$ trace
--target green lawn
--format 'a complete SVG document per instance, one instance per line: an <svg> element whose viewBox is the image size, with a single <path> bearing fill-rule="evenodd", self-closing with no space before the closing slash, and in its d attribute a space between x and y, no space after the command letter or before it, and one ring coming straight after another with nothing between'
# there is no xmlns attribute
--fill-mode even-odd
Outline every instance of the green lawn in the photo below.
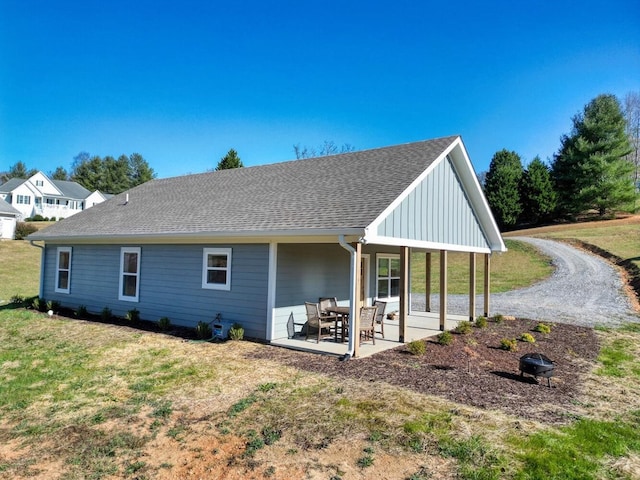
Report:
<svg viewBox="0 0 640 480"><path fill-rule="evenodd" d="M585 378L584 393L574 401L580 414L547 424L517 418L490 408L473 408L384 383L322 376L271 361L269 353L273 347L250 342L200 343L121 327L54 317L1 304L0 309L0 478L125 479L211 478L306 478L311 472L324 479L376 479L385 472L376 469L402 466L393 478L526 479L639 479L640 463L640 330L635 326L598 332L603 346L597 363ZM40 250L24 242L1 242L0 297L37 295ZM549 263L526 245L508 240L509 252L492 258L492 280L506 288L523 286L549 273ZM609 249L634 255L635 228L600 232L582 231L581 236L608 243ZM468 255L450 261L451 290L466 292ZM578 235L559 232L564 237Z"/></svg>
<svg viewBox="0 0 640 480"><path fill-rule="evenodd" d="M39 289L40 261L41 249L33 246L27 241L0 241L0 257L2 266L0 269L0 305L8 302L14 294L29 297L38 295Z"/></svg>

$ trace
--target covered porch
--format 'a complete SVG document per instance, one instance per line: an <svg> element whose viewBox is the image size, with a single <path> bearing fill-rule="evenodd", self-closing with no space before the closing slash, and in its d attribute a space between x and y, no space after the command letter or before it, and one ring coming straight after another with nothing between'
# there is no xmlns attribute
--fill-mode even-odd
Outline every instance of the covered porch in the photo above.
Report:
<svg viewBox="0 0 640 480"><path fill-rule="evenodd" d="M385 339L376 333L375 346L371 340L363 341L359 347L358 357L363 358L384 351L399 347L407 342L436 336L441 332L440 325L440 314L428 312L413 312L407 317L405 342L399 340L400 330L399 316L394 320L385 319ZM304 334L298 333L292 338L273 340L271 345L297 350L339 357L345 355L348 349L348 343L337 342L332 338L326 338L317 343L314 336L310 336L307 341ZM460 321L468 320L468 316L449 314L445 320L445 330L453 330Z"/></svg>

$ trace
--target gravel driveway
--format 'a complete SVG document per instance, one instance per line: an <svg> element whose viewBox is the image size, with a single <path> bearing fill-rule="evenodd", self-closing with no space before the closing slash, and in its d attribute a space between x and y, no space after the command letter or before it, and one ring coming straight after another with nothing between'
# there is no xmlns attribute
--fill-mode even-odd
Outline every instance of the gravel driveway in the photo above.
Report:
<svg viewBox="0 0 640 480"><path fill-rule="evenodd" d="M513 237L514 239L528 242L550 257L556 269L551 277L530 287L503 293L491 294L490 314L499 313L538 320L564 323L592 327L597 325L616 326L629 322L640 322L640 315L634 313L631 303L622 290L622 281L616 269L600 258L562 243L543 239L524 237ZM466 315L468 311L468 295L448 295L448 313ZM412 295L412 310L424 310L425 299L424 294L413 294ZM437 311L439 307L439 296L435 294L432 298L432 310ZM477 315L482 314L483 299L480 294L477 301Z"/></svg>

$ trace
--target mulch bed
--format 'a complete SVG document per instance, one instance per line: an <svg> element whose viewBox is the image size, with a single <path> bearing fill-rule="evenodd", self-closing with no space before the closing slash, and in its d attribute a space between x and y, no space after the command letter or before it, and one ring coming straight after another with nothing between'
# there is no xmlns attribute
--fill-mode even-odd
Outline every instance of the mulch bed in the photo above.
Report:
<svg viewBox="0 0 640 480"><path fill-rule="evenodd" d="M571 406L579 400L584 374L591 369L600 347L598 338L593 329L565 324L552 324L551 334L544 334L532 331L539 322L522 318L498 323L491 321L486 329L474 328L469 335L454 334L454 342L447 346L438 344L436 338L426 339L426 354L422 356L411 355L406 345L365 358L342 361L334 357L276 348L263 351L263 356L297 368L337 377L346 377L373 382L385 382L426 394L435 395L459 403L487 409L499 409L516 416L548 422L564 422L571 417ZM538 381L526 374L522 378L519 371L519 358L529 352L542 353L555 362L555 375L551 380L551 389L547 385L547 380L542 378ZM511 352L500 349L500 341L504 338L517 338L526 331L536 338L536 343L518 342L518 351Z"/></svg>

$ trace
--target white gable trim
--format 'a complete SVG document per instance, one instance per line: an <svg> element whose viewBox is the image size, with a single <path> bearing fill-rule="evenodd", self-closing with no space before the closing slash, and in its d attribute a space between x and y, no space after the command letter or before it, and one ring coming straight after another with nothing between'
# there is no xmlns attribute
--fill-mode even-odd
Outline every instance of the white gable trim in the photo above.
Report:
<svg viewBox="0 0 640 480"><path fill-rule="evenodd" d="M446 150L442 152L438 158L419 176L381 213L366 229L372 232L377 231L378 227L390 213L394 211L404 200L432 171L438 164L444 160L455 144L454 141ZM368 244L373 242L368 242L368 238L366 238Z"/></svg>
<svg viewBox="0 0 640 480"><path fill-rule="evenodd" d="M378 227L424 180L442 162L449 156L454 168L478 218L481 228L484 232L491 246L491 251L506 251L506 247L502 239L501 235L476 176L473 168L460 137L457 137L420 176L415 179L366 229L367 233L363 239L364 243L380 243L390 245L401 245L410 246L407 239L394 239L377 235ZM447 245L448 250L476 251L482 253L489 253L481 249L451 245ZM429 246L432 242L413 242ZM416 246L416 248L439 248L433 247Z"/></svg>

